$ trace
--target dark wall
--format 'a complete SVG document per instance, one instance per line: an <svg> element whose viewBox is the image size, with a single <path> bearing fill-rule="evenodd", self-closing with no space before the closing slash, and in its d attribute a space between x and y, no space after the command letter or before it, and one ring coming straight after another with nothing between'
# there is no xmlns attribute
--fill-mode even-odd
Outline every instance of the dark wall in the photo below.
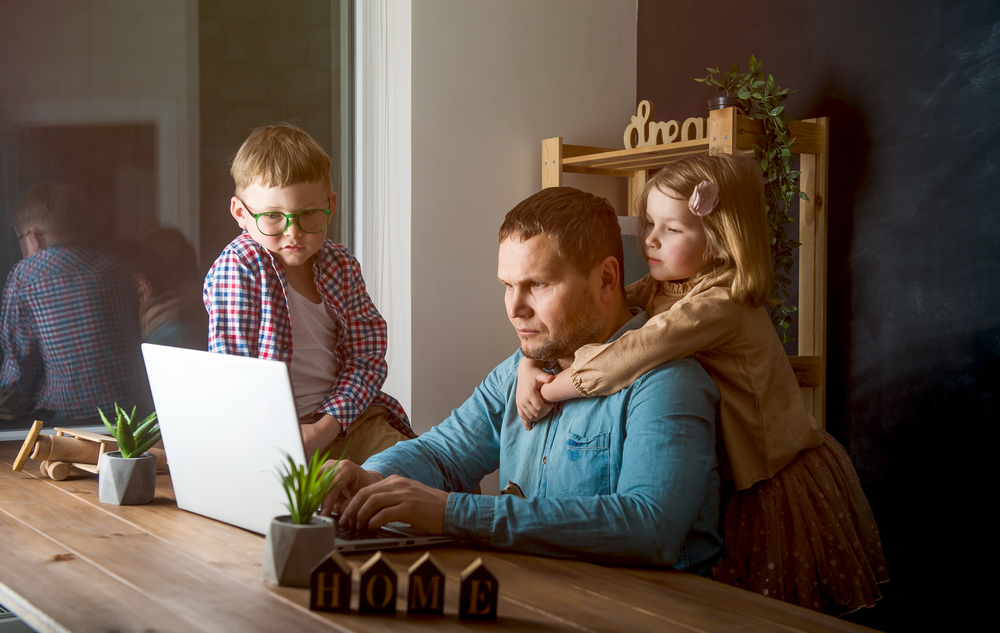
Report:
<svg viewBox="0 0 1000 633"><path fill-rule="evenodd" d="M266 0L202 0L198 3L201 160L201 257L205 270L240 230L229 211L234 185L229 172L231 160L251 131L263 125L287 122L304 129L334 158L333 187L340 191L338 156L340 147L339 131L335 125L340 119L340 102L334 100L332 86L340 84L339 67L333 65L332 50L339 50L339 13L328 0L299 0L279 3Z"/></svg>
<svg viewBox="0 0 1000 633"><path fill-rule="evenodd" d="M831 117L827 426L850 452L879 523L893 582L886 587L886 601L867 616L874 626L897 628L914 616L924 618L949 608L941 593L961 588L983 551L952 549L978 529L969 519L977 504L958 506L960 497L993 482L971 477L969 464L981 463L977 448L997 421L1000 344L1000 217L996 195L1000 184L1000 3L988 1L762 1L705 3L639 0L637 98L655 102L657 121L707 115L705 99L718 93L692 81L710 66L743 66L753 53L781 86L799 90L786 103L793 118Z"/></svg>

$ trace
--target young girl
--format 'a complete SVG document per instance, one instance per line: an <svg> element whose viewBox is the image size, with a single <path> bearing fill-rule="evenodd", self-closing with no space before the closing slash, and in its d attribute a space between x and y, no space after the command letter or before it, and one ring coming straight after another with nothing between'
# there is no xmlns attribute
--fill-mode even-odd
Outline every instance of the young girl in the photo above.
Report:
<svg viewBox="0 0 1000 633"><path fill-rule="evenodd" d="M805 411L798 384L764 306L770 294L770 256L761 170L751 158L723 154L691 156L665 167L646 182L638 201L643 251L651 273L626 289L630 304L645 308L652 317L643 328L627 333L611 344L585 346L577 351L572 367L553 378L532 361L523 360L518 379L517 403L527 428L550 410L552 402L580 396L601 396L615 393L660 364L690 356L697 358L719 386L719 433L726 453L719 458L723 476L735 485L724 511L725 557L713 570L715 579L812 609L841 614L874 604L881 596L877 583L888 580L877 527L855 471L844 449Z"/></svg>

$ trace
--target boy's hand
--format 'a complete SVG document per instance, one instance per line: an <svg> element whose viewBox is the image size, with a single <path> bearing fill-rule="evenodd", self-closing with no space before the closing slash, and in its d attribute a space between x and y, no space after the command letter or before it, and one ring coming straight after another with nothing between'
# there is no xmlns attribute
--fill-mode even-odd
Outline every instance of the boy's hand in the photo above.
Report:
<svg viewBox="0 0 1000 633"><path fill-rule="evenodd" d="M545 384L540 385L540 395L548 402L554 403L575 398L582 397L571 380L571 370L568 369L561 372Z"/></svg>
<svg viewBox="0 0 1000 633"><path fill-rule="evenodd" d="M553 376L542 370L542 362L523 358L519 363L516 396L517 409L525 430L530 431L536 422L549 413L554 406L544 400L540 391L541 386L552 380Z"/></svg>
<svg viewBox="0 0 1000 633"><path fill-rule="evenodd" d="M311 424L300 424L300 429L303 441L306 459L309 460L316 451L325 448L338 437L342 431L338 420L334 417L328 414L324 414L320 419Z"/></svg>

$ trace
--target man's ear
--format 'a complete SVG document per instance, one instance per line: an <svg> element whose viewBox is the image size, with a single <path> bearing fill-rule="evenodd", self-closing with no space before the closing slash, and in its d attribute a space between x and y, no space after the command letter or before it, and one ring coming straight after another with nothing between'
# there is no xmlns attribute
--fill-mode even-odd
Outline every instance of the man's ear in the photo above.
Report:
<svg viewBox="0 0 1000 633"><path fill-rule="evenodd" d="M238 198L235 196L231 198L231 214L236 220L241 229L247 229L246 223L249 217Z"/></svg>
<svg viewBox="0 0 1000 633"><path fill-rule="evenodd" d="M337 206L337 192L331 192L329 204L330 204L329 208L331 212L330 215L331 217L336 214Z"/></svg>
<svg viewBox="0 0 1000 633"><path fill-rule="evenodd" d="M618 260L612 256L607 256L599 266L600 274L600 299L602 303L607 303L618 293L620 293L621 280L619 264Z"/></svg>

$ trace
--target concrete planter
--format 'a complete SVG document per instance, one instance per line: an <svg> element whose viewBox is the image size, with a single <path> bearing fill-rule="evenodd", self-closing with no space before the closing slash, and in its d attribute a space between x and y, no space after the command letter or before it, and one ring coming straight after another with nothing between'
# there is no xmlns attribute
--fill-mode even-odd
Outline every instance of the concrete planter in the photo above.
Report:
<svg viewBox="0 0 1000 633"><path fill-rule="evenodd" d="M334 549L337 527L329 517L313 516L309 524L292 524L291 516L274 517L265 540L263 567L265 581L270 583L285 586L310 587L310 571Z"/></svg>
<svg viewBox="0 0 1000 633"><path fill-rule="evenodd" d="M119 450L101 454L99 464L99 502L117 505L135 505L149 503L154 498L156 481L156 457L147 452L136 458L122 458Z"/></svg>

